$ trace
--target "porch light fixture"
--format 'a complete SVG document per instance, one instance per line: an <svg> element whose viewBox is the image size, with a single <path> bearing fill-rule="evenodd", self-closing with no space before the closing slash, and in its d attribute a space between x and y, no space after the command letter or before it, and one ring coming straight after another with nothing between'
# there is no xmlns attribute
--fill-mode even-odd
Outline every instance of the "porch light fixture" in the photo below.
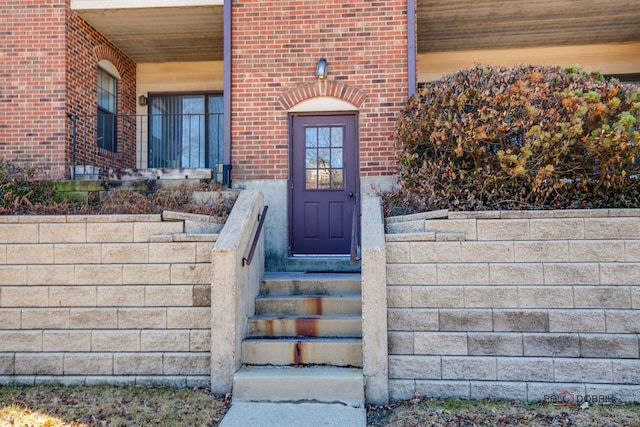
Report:
<svg viewBox="0 0 640 427"><path fill-rule="evenodd" d="M316 66L316 71L315 76L319 79L325 79L327 76L327 70L328 64L326 59L324 58L320 58L317 63Z"/></svg>
<svg viewBox="0 0 640 427"><path fill-rule="evenodd" d="M138 99L140 107L141 106L146 106L148 101L147 96L143 95L140 95Z"/></svg>

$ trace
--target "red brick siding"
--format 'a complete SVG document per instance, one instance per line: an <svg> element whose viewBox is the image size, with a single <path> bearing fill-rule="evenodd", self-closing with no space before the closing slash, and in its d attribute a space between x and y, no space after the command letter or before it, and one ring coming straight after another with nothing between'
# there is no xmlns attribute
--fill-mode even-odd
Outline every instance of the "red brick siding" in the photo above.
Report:
<svg viewBox="0 0 640 427"><path fill-rule="evenodd" d="M397 113L407 98L407 46L406 1L386 1L290 0L266 3L258 0L235 0L232 4L232 158L234 179L286 179L288 169L287 94L297 93L295 87L304 86L310 97L317 93L304 85L314 81L315 64L320 57L326 57L329 64L329 78L357 89L366 98L360 107L359 121L360 171L362 176L388 175L395 172L395 159L392 147L392 135Z"/></svg>
<svg viewBox="0 0 640 427"><path fill-rule="evenodd" d="M332 97L349 102L356 107L360 107L366 99L366 94L354 87L334 80L328 80L324 79L310 82L299 85L283 94L280 98L281 105L287 110L299 103L310 98L322 96L327 97Z"/></svg>
<svg viewBox="0 0 640 427"><path fill-rule="evenodd" d="M117 107L118 114L131 115L136 114L136 63L116 47L72 11L70 9L67 15L67 45L66 112L79 115L78 130L83 130L83 117L88 114L88 134L87 149L83 149L83 141L80 139L77 154L77 164L91 164L93 152L96 148L96 141L94 137L97 91L97 65L100 60L108 60L115 66L121 76L118 82ZM114 163L109 159L106 164L97 163L107 168L114 166L131 168L135 166L135 120L125 120L124 124L120 119L117 124L118 138L118 151L113 159ZM71 161L71 144L67 144L66 153L69 165ZM71 142L71 121L68 121L67 131L69 140ZM100 150L106 156L111 157L112 153ZM105 159L105 156L97 156L98 159ZM133 127L128 126L129 122Z"/></svg>
<svg viewBox="0 0 640 427"><path fill-rule="evenodd" d="M27 165L37 167L41 175L56 179L68 176L71 159L71 128L67 113L84 114L95 114L97 67L98 59L93 51L97 46L104 46L114 52L110 58L121 70L119 94L119 111L135 113L135 64L72 12L69 5L71 0L18 0L3 3L0 7L0 22L9 24L0 28L0 127L0 158L7 160L14 160Z"/></svg>
<svg viewBox="0 0 640 427"><path fill-rule="evenodd" d="M0 6L0 78L0 157L5 160L14 160L26 165L38 167L41 173L60 178L65 166L64 142L65 136L65 32L65 0L21 0L4 2Z"/></svg>

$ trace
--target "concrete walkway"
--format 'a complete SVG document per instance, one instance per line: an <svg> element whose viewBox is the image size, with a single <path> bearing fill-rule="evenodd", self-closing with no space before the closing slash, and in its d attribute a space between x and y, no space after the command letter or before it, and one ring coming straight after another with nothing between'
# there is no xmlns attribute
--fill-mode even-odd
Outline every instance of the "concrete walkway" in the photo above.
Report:
<svg viewBox="0 0 640 427"><path fill-rule="evenodd" d="M306 403L243 403L233 403L229 411L222 420L220 427L347 427L366 427L366 408L356 408L338 404Z"/></svg>

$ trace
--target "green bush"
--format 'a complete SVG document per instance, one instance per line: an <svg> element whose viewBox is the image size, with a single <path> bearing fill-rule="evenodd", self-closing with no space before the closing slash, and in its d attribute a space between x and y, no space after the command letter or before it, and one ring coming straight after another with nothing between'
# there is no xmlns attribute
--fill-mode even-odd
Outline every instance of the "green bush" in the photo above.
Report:
<svg viewBox="0 0 640 427"><path fill-rule="evenodd" d="M399 160L399 189L385 195L386 214L446 208L454 210L598 208L611 207L640 207L640 89L636 86L605 79L602 75L585 73L578 68L565 69L541 66L521 66L510 68L475 66L430 83L408 101L399 118L395 132L395 139Z"/></svg>

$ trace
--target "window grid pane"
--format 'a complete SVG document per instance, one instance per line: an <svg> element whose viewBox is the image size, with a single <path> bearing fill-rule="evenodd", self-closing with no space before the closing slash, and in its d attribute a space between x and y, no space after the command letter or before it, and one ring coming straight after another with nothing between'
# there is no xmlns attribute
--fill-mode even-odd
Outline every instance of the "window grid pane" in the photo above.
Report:
<svg viewBox="0 0 640 427"><path fill-rule="evenodd" d="M102 69L98 69L98 106L114 115L116 112L117 80Z"/></svg>
<svg viewBox="0 0 640 427"><path fill-rule="evenodd" d="M152 136L149 140L149 167L190 168L211 168L215 170L216 180L220 179L219 171L224 159L223 106L223 96L218 94L152 94L149 98L149 128Z"/></svg>
<svg viewBox="0 0 640 427"><path fill-rule="evenodd" d="M305 189L344 189L343 168L343 127L307 127L305 130Z"/></svg>
<svg viewBox="0 0 640 427"><path fill-rule="evenodd" d="M96 121L97 143L98 147L115 152L117 147L116 142L117 128L116 130L117 98L117 79L98 67L97 90L97 116Z"/></svg>

